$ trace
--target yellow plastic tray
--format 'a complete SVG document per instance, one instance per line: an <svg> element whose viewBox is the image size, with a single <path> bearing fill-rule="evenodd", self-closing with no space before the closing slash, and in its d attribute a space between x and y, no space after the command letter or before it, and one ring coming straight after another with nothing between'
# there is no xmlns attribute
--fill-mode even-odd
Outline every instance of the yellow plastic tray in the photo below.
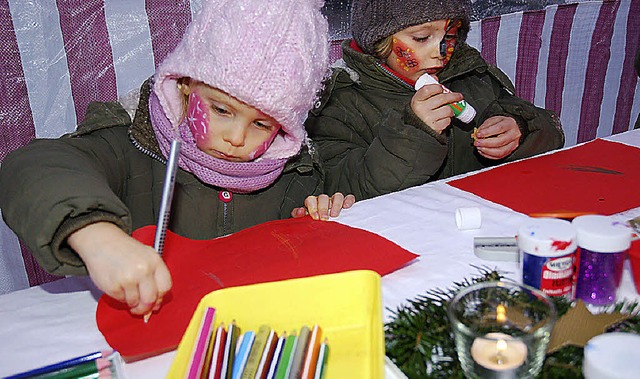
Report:
<svg viewBox="0 0 640 379"><path fill-rule="evenodd" d="M303 326L320 325L329 345L329 355L325 379L360 378L382 379L384 375L384 343L381 302L380 276L372 271L359 270L311 277L222 289L210 293L202 298L179 345L177 352L167 377L172 378L184 377L205 306L216 307L216 328L222 321L227 325L234 319L243 331L252 330L257 331L260 325L267 324L280 334L285 331L299 330Z"/></svg>

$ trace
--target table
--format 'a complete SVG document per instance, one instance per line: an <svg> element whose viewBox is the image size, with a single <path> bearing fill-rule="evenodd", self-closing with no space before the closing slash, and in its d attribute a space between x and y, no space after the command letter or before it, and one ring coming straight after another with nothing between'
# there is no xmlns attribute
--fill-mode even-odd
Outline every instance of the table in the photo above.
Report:
<svg viewBox="0 0 640 379"><path fill-rule="evenodd" d="M476 257L473 252L473 236L514 236L519 226L528 220L528 216L447 185L445 181L438 181L356 203L353 208L343 212L335 221L379 234L420 256L416 261L382 278L383 312L384 321L389 321L394 309L430 289L451 287L452 283L480 273L474 266L496 268L506 273L507 277L519 280L519 264L512 262L489 262ZM0 376L10 375L108 347L95 323L95 311L100 292L87 277L70 277L58 281L0 296ZM171 352L126 365L125 370L129 378L141 379L165 377L176 352ZM482 214L482 228L475 230L457 230L454 215L457 207L480 207ZM640 300L633 284L627 260L617 299ZM640 129L606 138L640 148ZM640 207L613 216L622 221L640 215Z"/></svg>

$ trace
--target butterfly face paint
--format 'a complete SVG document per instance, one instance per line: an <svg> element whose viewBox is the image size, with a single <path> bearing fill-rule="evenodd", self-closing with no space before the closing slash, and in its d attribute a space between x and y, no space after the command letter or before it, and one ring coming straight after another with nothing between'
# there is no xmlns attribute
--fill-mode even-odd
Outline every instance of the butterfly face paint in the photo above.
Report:
<svg viewBox="0 0 640 379"><path fill-rule="evenodd" d="M194 90L189 96L189 102L187 112L187 119L189 127L196 142L200 140L205 140L209 125L209 113L206 106L198 94Z"/></svg>
<svg viewBox="0 0 640 379"><path fill-rule="evenodd" d="M450 60L455 48L457 41L458 31L462 24L462 20L458 20L448 19L445 28L445 35L440 43L440 55L444 57L443 65L446 65Z"/></svg>
<svg viewBox="0 0 640 379"><path fill-rule="evenodd" d="M419 68L419 61L415 55L416 51L400 41L396 38L393 38L393 50L396 56L396 62L401 69L407 73L411 73L416 72Z"/></svg>

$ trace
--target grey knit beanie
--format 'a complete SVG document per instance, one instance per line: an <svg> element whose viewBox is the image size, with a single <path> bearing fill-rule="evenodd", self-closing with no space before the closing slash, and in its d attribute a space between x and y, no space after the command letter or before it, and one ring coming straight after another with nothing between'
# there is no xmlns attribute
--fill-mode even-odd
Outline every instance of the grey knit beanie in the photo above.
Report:
<svg viewBox="0 0 640 379"><path fill-rule="evenodd" d="M461 19L463 24L459 32L459 40L464 41L469 30L471 6L471 0L353 0L351 11L351 30L353 39L368 55L373 53L375 44L388 36L408 27L436 20L451 19Z"/></svg>

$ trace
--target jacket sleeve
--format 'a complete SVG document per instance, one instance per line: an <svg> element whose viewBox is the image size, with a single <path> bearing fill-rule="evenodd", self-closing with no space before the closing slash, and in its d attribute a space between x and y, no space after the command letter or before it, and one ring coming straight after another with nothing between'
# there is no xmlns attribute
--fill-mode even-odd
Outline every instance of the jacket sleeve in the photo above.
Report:
<svg viewBox="0 0 640 379"><path fill-rule="evenodd" d="M126 172L126 155L131 146L127 136L127 126L103 129L89 134L79 136L69 135L56 139L36 139L26 146L9 154L0 166L0 208L7 224L29 248L43 268L51 273L59 275L73 275L86 274L86 269L79 256L68 247L65 240L72 232L97 221L110 221L130 233L131 225L129 211L118 196L122 189Z"/></svg>
<svg viewBox="0 0 640 379"><path fill-rule="evenodd" d="M560 148L564 145L565 139L559 118L554 112L536 106L528 101L514 95L515 90L508 77L504 73L494 66L489 66L489 77L496 82L492 85L497 86L497 98L488 105L481 114L478 125L480 125L487 119L494 116L509 116L515 119L522 133L519 146L505 161L510 161L533 156L541 153Z"/></svg>
<svg viewBox="0 0 640 379"><path fill-rule="evenodd" d="M317 148L313 145L309 147L305 145L297 156L290 159L285 168L283 177L288 178L288 184L281 202L280 213L280 219L290 218L293 209L304 206L304 200L311 195L316 196L323 193L323 173L321 161L317 153Z"/></svg>
<svg viewBox="0 0 640 379"><path fill-rule="evenodd" d="M365 199L425 183L437 172L447 155L447 140L422 123L407 105L403 111L389 108L382 111L351 87L332 90L329 85L329 94L325 94L324 99L320 106L312 111L307 121L307 129L311 138L317 145L324 164L325 182L325 191L329 194L339 191L345 194L354 194L357 200Z"/></svg>

